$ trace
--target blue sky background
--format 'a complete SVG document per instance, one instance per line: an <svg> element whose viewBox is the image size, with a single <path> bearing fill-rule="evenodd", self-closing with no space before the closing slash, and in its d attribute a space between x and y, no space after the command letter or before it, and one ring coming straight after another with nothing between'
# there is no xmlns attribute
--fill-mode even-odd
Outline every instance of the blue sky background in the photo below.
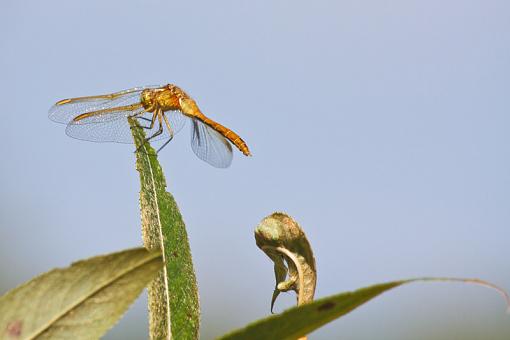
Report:
<svg viewBox="0 0 510 340"><path fill-rule="evenodd" d="M175 82L195 98L204 113L238 132L252 149L252 159L237 153L229 170L214 169L191 153L189 127L182 130L160 156L167 180L187 223L199 283L202 312L202 338L209 339L268 314L274 281L271 263L254 244L253 229L263 217L276 210L290 213L307 232L318 263L318 297L384 281L426 275L484 278L510 290L510 208L510 95L510 2L506 1L246 1L184 2L156 1L82 1L3 1L0 7L0 93L3 110L0 178L0 294L42 272L83 258L141 245L138 186L132 145L87 143L66 137L64 127L47 119L48 107L61 98L106 93L141 85ZM387 294L312 334L313 339L366 338L403 339L509 339L510 319L498 294L482 288L455 284L415 284ZM105 339L138 339L147 337L146 296L140 298ZM276 304L279 312L295 303L289 293Z"/></svg>

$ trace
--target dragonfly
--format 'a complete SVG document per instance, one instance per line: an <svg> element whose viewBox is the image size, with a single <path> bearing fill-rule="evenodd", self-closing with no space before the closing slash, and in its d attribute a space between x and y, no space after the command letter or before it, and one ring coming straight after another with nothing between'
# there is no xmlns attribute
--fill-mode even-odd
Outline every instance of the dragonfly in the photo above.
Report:
<svg viewBox="0 0 510 340"><path fill-rule="evenodd" d="M191 148L197 156L214 167L223 168L230 166L233 157L232 144L246 156L251 156L248 146L238 134L204 115L194 100L178 86L172 84L137 87L109 94L72 98L61 100L51 107L49 111L49 118L56 122L66 124L66 134L76 139L99 142L134 143L128 118L137 120L139 127L147 131L145 142L167 139L158 151L162 150L184 126L187 121L191 122Z"/></svg>

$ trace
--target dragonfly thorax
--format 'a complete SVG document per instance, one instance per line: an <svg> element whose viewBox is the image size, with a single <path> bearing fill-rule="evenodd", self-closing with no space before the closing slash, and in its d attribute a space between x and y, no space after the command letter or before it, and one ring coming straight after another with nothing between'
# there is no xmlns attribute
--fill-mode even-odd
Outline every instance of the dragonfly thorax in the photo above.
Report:
<svg viewBox="0 0 510 340"><path fill-rule="evenodd" d="M168 85L162 88L154 89L148 89L144 90L141 94L141 103L146 111L150 112L154 112L156 110L161 110L164 112L172 110L181 110L180 99L189 97L180 89L173 85Z"/></svg>

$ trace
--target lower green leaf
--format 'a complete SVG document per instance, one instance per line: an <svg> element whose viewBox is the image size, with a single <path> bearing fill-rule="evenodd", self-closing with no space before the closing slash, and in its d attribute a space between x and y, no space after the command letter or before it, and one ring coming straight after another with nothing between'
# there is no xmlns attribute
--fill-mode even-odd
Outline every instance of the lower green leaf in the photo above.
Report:
<svg viewBox="0 0 510 340"><path fill-rule="evenodd" d="M137 248L102 256L95 257L77 262L66 268L52 270L31 280L0 297L0 339L97 339L113 326L137 297L149 281L153 279L162 266L161 256L160 252L152 253L143 248Z"/></svg>
<svg viewBox="0 0 510 340"><path fill-rule="evenodd" d="M292 308L280 314L269 317L255 322L241 329L232 332L220 338L223 340L232 340L237 339L241 340L258 339L295 339L305 335L315 330L329 322L342 316L381 294L389 290L407 283L422 281L440 281L470 283L484 286L495 289L505 297L508 306L510 306L510 299L507 293L493 284L476 279L438 278L420 278L416 279L404 280L378 284L364 288L351 292L346 292L320 299L310 303L297 307Z"/></svg>

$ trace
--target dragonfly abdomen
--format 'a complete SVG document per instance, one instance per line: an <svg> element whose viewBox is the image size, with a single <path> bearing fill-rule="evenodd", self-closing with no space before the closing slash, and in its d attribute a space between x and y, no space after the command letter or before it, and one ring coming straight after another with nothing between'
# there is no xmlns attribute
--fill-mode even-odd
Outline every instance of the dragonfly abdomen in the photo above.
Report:
<svg viewBox="0 0 510 340"><path fill-rule="evenodd" d="M212 120L205 116L198 118L203 121L203 123L209 126L218 132L226 138L231 142L246 156L252 156L247 145L244 141L240 136L230 129Z"/></svg>

